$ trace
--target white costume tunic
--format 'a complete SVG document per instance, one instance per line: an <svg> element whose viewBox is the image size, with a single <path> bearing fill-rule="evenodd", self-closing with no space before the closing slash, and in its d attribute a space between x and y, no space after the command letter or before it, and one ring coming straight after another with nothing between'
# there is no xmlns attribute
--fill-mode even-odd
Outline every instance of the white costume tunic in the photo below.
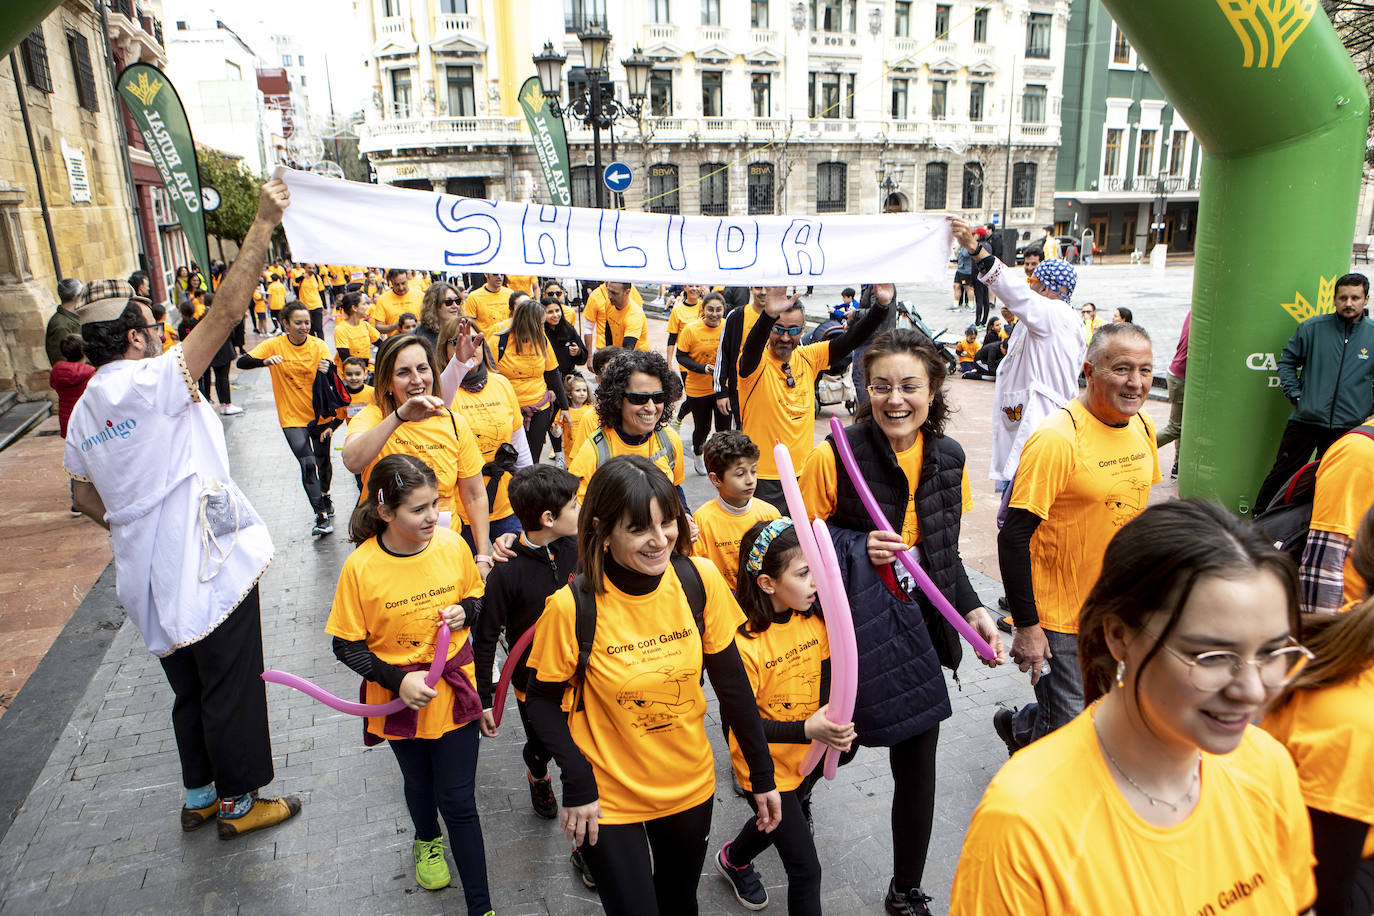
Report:
<svg viewBox="0 0 1374 916"><path fill-rule="evenodd" d="M72 413L63 464L70 475L94 485L104 503L117 575L117 594L152 652L161 657L205 637L236 608L264 572L274 551L267 529L231 480L221 420L200 395L178 345L159 357L143 360L118 360L98 368Z"/></svg>
<svg viewBox="0 0 1374 916"><path fill-rule="evenodd" d="M1023 273L995 260L993 267L979 278L1018 319L1008 339L1006 354L997 369L994 393L993 441L990 477L994 480L1011 480L1015 474L1023 446L1039 424L1050 413L1078 395L1078 381L1086 351L1086 333L1080 318L1068 303L1036 294L1029 286Z"/></svg>

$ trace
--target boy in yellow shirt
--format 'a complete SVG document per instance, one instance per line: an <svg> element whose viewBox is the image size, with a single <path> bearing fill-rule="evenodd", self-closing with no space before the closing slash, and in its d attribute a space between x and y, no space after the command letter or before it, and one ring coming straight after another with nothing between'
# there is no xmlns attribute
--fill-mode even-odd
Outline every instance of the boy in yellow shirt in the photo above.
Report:
<svg viewBox="0 0 1374 916"><path fill-rule="evenodd" d="M716 498L703 504L693 515L699 530L695 546L699 554L708 558L717 566L732 590L736 588L739 565L739 548L744 535L755 523L777 519L780 513L774 506L753 496L757 481L757 469L760 451L757 445L740 430L715 432L705 445L704 458L710 483L718 489Z"/></svg>

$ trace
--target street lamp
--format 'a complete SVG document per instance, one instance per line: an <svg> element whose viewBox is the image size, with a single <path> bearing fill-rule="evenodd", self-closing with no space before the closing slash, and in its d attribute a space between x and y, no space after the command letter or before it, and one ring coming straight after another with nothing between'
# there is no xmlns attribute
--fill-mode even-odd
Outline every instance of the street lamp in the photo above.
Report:
<svg viewBox="0 0 1374 916"><path fill-rule="evenodd" d="M1166 179L1162 170L1157 177L1155 189L1156 195L1154 203L1155 214L1156 244L1164 244L1165 222L1168 200L1168 188Z"/></svg>
<svg viewBox="0 0 1374 916"><path fill-rule="evenodd" d="M605 189L603 184L600 133L603 128L609 128L615 120L626 117L638 120L647 91L652 62L637 47L631 56L621 62L626 72L630 104L622 104L612 96L603 96L602 84L609 76L608 55L613 36L599 23L591 23L578 33L589 87L564 106L561 101L562 68L567 58L555 50L551 42L546 42L542 53L533 57L542 90L552 114L565 120L569 117L591 128L594 162L594 188L597 208L605 208Z"/></svg>

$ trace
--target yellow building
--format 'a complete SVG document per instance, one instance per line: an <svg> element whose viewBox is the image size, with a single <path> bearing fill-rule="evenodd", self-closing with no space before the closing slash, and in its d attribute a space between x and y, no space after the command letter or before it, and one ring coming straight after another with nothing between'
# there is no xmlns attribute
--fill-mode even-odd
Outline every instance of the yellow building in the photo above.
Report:
<svg viewBox="0 0 1374 916"><path fill-rule="evenodd" d="M0 133L0 391L17 389L22 397L47 397L49 365L44 350L44 330L57 301L55 291L57 280L68 275L85 281L129 275L137 266L139 249L126 165L127 153L118 124L121 112L107 64L107 44L99 12L89 1L66 0L14 49L20 64L17 75L9 66L0 67L0 91L6 99L8 129ZM47 222L39 190L39 177L46 202ZM15 101L21 92L26 112Z"/></svg>

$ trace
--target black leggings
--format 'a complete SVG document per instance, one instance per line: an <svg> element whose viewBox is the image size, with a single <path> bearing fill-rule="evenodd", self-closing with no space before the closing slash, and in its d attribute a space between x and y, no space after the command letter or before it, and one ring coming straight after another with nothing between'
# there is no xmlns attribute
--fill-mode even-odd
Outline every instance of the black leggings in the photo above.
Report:
<svg viewBox="0 0 1374 916"><path fill-rule="evenodd" d="M926 731L911 737L889 748L890 766L894 782L891 816L895 881L899 889L908 889L921 886L932 829L935 793L935 764L939 728L937 724Z"/></svg>
<svg viewBox="0 0 1374 916"><path fill-rule="evenodd" d="M323 328L324 308L320 308L308 310L311 327L311 334L317 338L324 339Z"/></svg>
<svg viewBox="0 0 1374 916"><path fill-rule="evenodd" d="M539 739L530 724L525 701L517 699L517 710L526 735L526 740L522 750L522 756L531 775L536 779L544 779L548 774L548 763L552 759L552 755Z"/></svg>
<svg viewBox="0 0 1374 916"><path fill-rule="evenodd" d="M216 398L220 404L227 405L231 403L230 396L230 363L219 366L213 366L207 369L198 380L198 387L206 401L210 400L211 378L213 374Z"/></svg>
<svg viewBox="0 0 1374 916"><path fill-rule="evenodd" d="M551 404L532 414L526 432L527 443L530 449L532 462L537 464L540 460L544 444L556 413L556 407Z"/></svg>
<svg viewBox="0 0 1374 916"><path fill-rule="evenodd" d="M475 793L475 781L480 733L474 722L432 739L389 740L390 745L401 769L406 803L414 826L416 839L427 841L441 837L438 812L448 827L450 847L459 872L468 913L472 916L481 916L491 909L487 876L484 845Z"/></svg>
<svg viewBox="0 0 1374 916"><path fill-rule="evenodd" d="M700 455L709 436L713 419L716 432L730 429L730 416L720 412L716 407L716 398L714 394L693 397L689 397L684 400L684 409L690 411L693 419L692 445L694 454Z"/></svg>
<svg viewBox="0 0 1374 916"><path fill-rule="evenodd" d="M283 432L290 448L301 468L302 484L312 508L317 513L325 512L328 507L328 498L332 477L332 466L330 446L331 439L312 438L306 427L283 427Z"/></svg>
<svg viewBox="0 0 1374 916"><path fill-rule="evenodd" d="M613 916L694 916L698 913L697 887L707 852L714 796L699 805L679 813L644 822L620 825L601 825L596 845L585 842L578 848L595 878L604 912Z"/></svg>
<svg viewBox="0 0 1374 916"><path fill-rule="evenodd" d="M793 916L818 916L822 912L820 898L822 872L815 845L801 803L802 793L810 793L814 779L794 790L781 792L782 820L772 834L764 833L757 828L754 817L749 819L728 847L727 856L729 864L740 867L751 862L770 846L776 847L788 879L788 913ZM757 814L757 804L751 794L745 798ZM824 765L819 763L814 773L819 773Z"/></svg>

